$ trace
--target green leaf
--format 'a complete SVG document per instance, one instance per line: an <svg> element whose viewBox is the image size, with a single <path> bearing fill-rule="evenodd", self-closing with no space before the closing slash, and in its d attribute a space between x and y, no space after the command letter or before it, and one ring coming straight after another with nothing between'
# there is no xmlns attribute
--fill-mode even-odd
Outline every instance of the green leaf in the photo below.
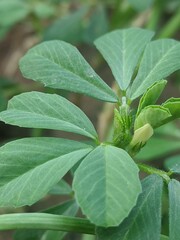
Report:
<svg viewBox="0 0 180 240"><path fill-rule="evenodd" d="M142 187L143 191L139 197L136 205L133 209L128 217L118 227L105 229L103 228L97 228L98 240L110 240L108 239L115 240L149 240L156 239L156 240L160 238L161 224L161 203L162 189L163 183L162 178L156 175L152 175L142 180Z"/></svg>
<svg viewBox="0 0 180 240"><path fill-rule="evenodd" d="M17 125L21 127L36 128L48 129L61 130L69 132L77 133L92 138L97 138L97 134L92 124L85 114L77 107L66 99L60 96L55 94L51 94L36 92L30 92L28 93L24 93L14 97L9 101L7 110L0 113L0 119L6 123L13 125Z"/></svg>
<svg viewBox="0 0 180 240"><path fill-rule="evenodd" d="M91 146L75 141L65 139L57 138L52 138L44 137L42 138L26 138L10 142L6 144L0 148L0 186L2 186L20 175L24 175L23 174L39 165L40 165L51 160L72 152L77 150L86 149Z"/></svg>
<svg viewBox="0 0 180 240"><path fill-rule="evenodd" d="M95 72L82 56L76 48L66 42L53 40L55 41L44 42L36 46L29 50L25 56L20 60L20 67L21 71L25 77L37 81L42 82L46 86L54 88L61 89L84 94L104 101L117 102L117 97L111 89Z"/></svg>
<svg viewBox="0 0 180 240"><path fill-rule="evenodd" d="M147 9L152 6L152 5L154 1L155 0L144 0L146 1L138 0L128 0L129 3L135 10L139 11L143 11Z"/></svg>
<svg viewBox="0 0 180 240"><path fill-rule="evenodd" d="M169 240L175 240L179 239L179 235L180 217L179 219L180 213L180 182L178 182L178 181L174 179L170 181L169 186Z"/></svg>
<svg viewBox="0 0 180 240"><path fill-rule="evenodd" d="M83 7L76 11L54 21L45 31L44 36L44 40L52 40L57 39L73 43L77 43L81 41L82 40L83 28L83 20L85 17L88 11L88 7L86 6L87 7Z"/></svg>
<svg viewBox="0 0 180 240"><path fill-rule="evenodd" d="M137 112L137 115L139 115L139 114L143 108L147 107L146 106L155 104L162 92L164 88L167 83L167 81L166 80L163 80L159 81L155 83L147 89L147 90L141 98L139 104Z"/></svg>
<svg viewBox="0 0 180 240"><path fill-rule="evenodd" d="M14 25L18 22L22 20L27 16L30 11L30 10L25 2L18 0L1 0L0 3L0 17L1 15L0 22L0 26L7 27Z"/></svg>
<svg viewBox="0 0 180 240"><path fill-rule="evenodd" d="M161 236L160 240L169 240L169 237L164 235L161 235Z"/></svg>
<svg viewBox="0 0 180 240"><path fill-rule="evenodd" d="M50 4L49 5L46 1L45 3L41 2L37 2L34 7L33 11L36 16L41 19L46 19L53 16L54 14L55 16L55 10L56 10L54 6Z"/></svg>
<svg viewBox="0 0 180 240"><path fill-rule="evenodd" d="M5 207L11 206L17 207L25 205L31 205L47 194L54 185L58 183L61 179L76 163L87 155L92 149L90 146L73 141L63 139L45 138L33 138L29 139L23 139L11 142L0 148L0 173L1 179L0 184L0 206Z"/></svg>
<svg viewBox="0 0 180 240"><path fill-rule="evenodd" d="M76 171L73 183L73 188L75 191L75 196L83 212L95 225L100 226L108 227L109 226L116 226L122 222L125 217L127 217L130 211L136 203L138 195L141 191L141 187L138 175L139 170L134 162L128 154L124 150L111 146L105 145L107 146L101 145L93 151L85 158Z"/></svg>
<svg viewBox="0 0 180 240"><path fill-rule="evenodd" d="M109 65L115 78L119 85L122 90L126 90L129 85L134 72L135 68L138 63L140 57L146 45L151 39L153 37L154 33L150 31L136 28L129 28L131 29L118 30L114 31L103 36L96 40L95 43L96 46L103 56Z"/></svg>
<svg viewBox="0 0 180 240"><path fill-rule="evenodd" d="M180 175L180 155L175 155L177 156L168 157L170 158L166 159L165 163L165 167L169 170L170 170L175 173L179 173Z"/></svg>
<svg viewBox="0 0 180 240"><path fill-rule="evenodd" d="M49 192L49 194L56 195L71 195L73 191L72 190L70 186L66 181L62 180L54 186L53 187Z"/></svg>
<svg viewBox="0 0 180 240"><path fill-rule="evenodd" d="M180 118L180 98L171 98L169 99L164 103L161 105L166 108L170 111L171 115L172 115L171 120L173 120L177 118Z"/></svg>
<svg viewBox="0 0 180 240"><path fill-rule="evenodd" d="M170 118L171 116L170 112L168 109L158 105L150 105L146 107L140 112L140 113L137 117L135 121L135 127L134 125L135 130L138 129L148 123L154 128L156 128L164 124L166 120Z"/></svg>
<svg viewBox="0 0 180 240"><path fill-rule="evenodd" d="M168 76L172 73L180 68L180 63L178 60L180 57L180 43L177 41L170 39L162 39L160 40L152 41L152 42L148 44L144 52L140 65L138 73L135 79L132 84L132 86L128 93L129 96L132 100L138 97L144 93L147 89L149 87L154 83L160 79L166 78Z"/></svg>
<svg viewBox="0 0 180 240"><path fill-rule="evenodd" d="M49 213L58 215L71 216L75 216L76 212L77 214L78 207L75 201L73 200L69 200L71 201L64 202L59 205L52 207L43 211L45 213ZM55 231L51 231L37 230L35 229L31 230L25 229L27 230L20 230L16 231L13 239L16 240L40 240L44 233L53 232ZM60 240L61 235L63 237L66 233L58 231L54 232L59 236L58 240ZM51 238L54 240L55 240L55 238Z"/></svg>
<svg viewBox="0 0 180 240"><path fill-rule="evenodd" d="M167 156L165 155L170 154L180 149L180 141L178 140L166 139L168 138L162 137L163 138L157 137L153 137L155 138L150 139L145 146L136 157L137 157L137 159L142 161L153 160L157 160L157 158Z"/></svg>
<svg viewBox="0 0 180 240"><path fill-rule="evenodd" d="M106 11L105 6L99 5L93 12L85 29L83 35L83 40L87 43L92 45L94 40L107 32L108 32L109 27L108 18Z"/></svg>

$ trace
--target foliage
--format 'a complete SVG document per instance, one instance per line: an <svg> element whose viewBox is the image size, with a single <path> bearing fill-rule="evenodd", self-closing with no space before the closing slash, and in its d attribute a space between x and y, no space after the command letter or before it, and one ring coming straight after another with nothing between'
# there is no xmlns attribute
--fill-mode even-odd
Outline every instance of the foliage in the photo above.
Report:
<svg viewBox="0 0 180 240"><path fill-rule="evenodd" d="M116 93L99 77L74 46L60 40L45 42L38 45L29 50L20 62L20 70L25 77L41 83L51 88L62 89L87 95L103 101L115 103L114 135L110 142L100 142L98 135L90 120L78 107L59 95L36 92L23 93L10 99L7 109L0 113L0 118L3 122L21 127L60 130L82 135L90 139L88 143L84 143L60 138L26 138L10 142L0 148L0 207L15 207L31 205L50 193L69 170L76 165L72 186L77 203L88 220L64 216L57 216L56 212L50 210L46 213L37 213L28 215L0 216L0 223L1 229L16 228L36 228L52 230L73 231L96 234L98 239L104 239L109 235L111 239L148 239L161 239L161 201L163 186L168 187L169 191L170 240L178 239L178 235L179 209L180 198L176 193L180 191L179 181L170 178L173 168L167 172L133 161L134 157L141 149L152 135L155 129L179 117L180 98L171 98L160 105L155 104L166 84L165 78L180 68L180 64L178 60L180 56L180 42L170 39L165 39L150 41L155 33L150 31L137 28L116 30L101 37L95 41L95 45L102 54L109 65L120 90ZM152 175L147 177L141 182L138 174L140 170ZM133 110L133 101L142 95L138 108ZM178 172L177 168L174 172Z"/></svg>

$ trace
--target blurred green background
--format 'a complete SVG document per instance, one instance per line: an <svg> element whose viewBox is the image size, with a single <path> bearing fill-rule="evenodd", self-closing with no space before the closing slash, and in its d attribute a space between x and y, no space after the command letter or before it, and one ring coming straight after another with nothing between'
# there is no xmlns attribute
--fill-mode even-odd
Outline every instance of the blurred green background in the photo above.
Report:
<svg viewBox="0 0 180 240"><path fill-rule="evenodd" d="M115 29L133 27L140 27L152 30L156 32L155 38L169 38L180 39L180 0L83 0L0 0L0 111L6 108L7 102L10 98L17 94L28 91L35 90L60 94L66 97L82 109L93 122L102 140L106 140L113 118L112 104L104 104L98 101L85 96L64 91L48 89L37 83L23 78L18 68L18 62L28 49L40 42L55 39L63 40L76 45L84 57L109 86L114 87L114 80L111 72L106 63L93 45L93 41L98 37L106 33ZM174 162L180 161L180 120L157 129L154 135L142 150L136 157L138 161L145 161L154 166L165 169ZM17 138L37 136L53 136L81 140L81 138L74 135L61 132L30 129L24 129L0 123L0 145ZM71 190L65 182L61 182L46 198L32 206L19 209L0 209L0 213L21 212L29 212L40 211L55 204L58 204L71 198ZM0 240L9 240L13 239L20 240L55 239L94 240L94 237L85 235L69 234L63 237L62 234L44 233L41 231L20 231L14 235L12 231L0 232ZM173 96L180 97L180 73L179 71L169 77L166 89L159 100L160 103ZM167 211L168 207L166 190L165 188L163 199L163 209L162 230L164 234L168 234ZM68 203L66 203L59 213L76 212L76 205L71 209L68 208ZM64 179L71 185L71 176L70 174ZM135 108L137 103L133 103ZM58 196L63 193L64 196Z"/></svg>

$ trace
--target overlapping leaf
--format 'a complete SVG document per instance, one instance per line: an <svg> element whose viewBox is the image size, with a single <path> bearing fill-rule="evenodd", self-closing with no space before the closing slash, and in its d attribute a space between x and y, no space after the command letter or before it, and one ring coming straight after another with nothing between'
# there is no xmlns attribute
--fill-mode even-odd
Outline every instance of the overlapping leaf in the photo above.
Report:
<svg viewBox="0 0 180 240"><path fill-rule="evenodd" d="M150 41L154 34L153 32L136 28L129 28L131 29L118 30L114 31L103 36L96 40L95 43L96 46L103 56L109 65L115 78L119 85L122 90L126 90L129 85L136 66L143 51L147 43Z"/></svg>
<svg viewBox="0 0 180 240"><path fill-rule="evenodd" d="M179 235L180 217L179 219L180 213L180 182L176 181L178 180L173 179L169 184L169 240L175 240L179 239Z"/></svg>
<svg viewBox="0 0 180 240"><path fill-rule="evenodd" d="M161 230L161 206L162 184L162 180L159 176L151 175L142 181L142 187L143 191L140 195L138 199L137 203L135 207L127 218L118 227L114 228L106 228L108 229L98 228L97 230L98 240L110 240L108 239L115 240L145 240L159 239Z"/></svg>
<svg viewBox="0 0 180 240"><path fill-rule="evenodd" d="M166 120L170 118L171 116L171 115L170 111L166 108L161 106L155 105L149 105L142 110L138 116L135 121L135 130L143 126L147 123L148 123L154 128L156 128L164 124Z"/></svg>
<svg viewBox="0 0 180 240"><path fill-rule="evenodd" d="M165 165L168 170L170 170L175 173L179 173L180 175L180 155L176 155L176 156L169 157L165 162Z"/></svg>
<svg viewBox="0 0 180 240"><path fill-rule="evenodd" d="M137 75L134 81L133 81L131 89L128 92L128 94L132 100L138 97L146 91L148 87L149 87L154 83L159 80L165 78L175 71L179 69L180 68L180 64L179 60L180 56L180 43L177 41L170 39L163 39L161 40L152 41L152 42L148 44L144 52L142 60L140 64L139 70Z"/></svg>
<svg viewBox="0 0 180 240"><path fill-rule="evenodd" d="M69 140L52 138L31 138L29 139L23 139L11 142L0 148L0 177L1 175L0 184L0 206L15 206L30 205L37 201L47 193L64 176L71 167L88 154L93 149L88 145Z"/></svg>
<svg viewBox="0 0 180 240"><path fill-rule="evenodd" d="M9 124L16 125L23 127L37 128L48 129L61 130L81 134L87 136L91 138L97 138L97 134L92 124L85 114L77 107L66 99L62 97L55 94L48 94L37 92L31 92L27 93L24 93L14 97L9 102L8 107L6 111L0 113L0 120L1 120Z"/></svg>
<svg viewBox="0 0 180 240"><path fill-rule="evenodd" d="M62 180L54 186L53 187L49 192L49 194L56 195L70 195L72 194L72 190L70 186L66 181Z"/></svg>
<svg viewBox="0 0 180 240"><path fill-rule="evenodd" d="M163 80L159 81L155 83L150 87L147 90L141 98L139 104L137 112L137 115L139 115L139 114L143 108L149 105L151 105L155 104L162 92L167 82L166 80Z"/></svg>
<svg viewBox="0 0 180 240"><path fill-rule="evenodd" d="M20 67L21 71L26 78L41 82L46 86L59 89L63 89L88 95L96 98L102 100L112 102L118 102L117 98L115 94L111 89L95 72L82 56L76 48L66 42L54 40L54 41L45 42L40 44L29 50L25 56L20 60Z"/></svg>
<svg viewBox="0 0 180 240"><path fill-rule="evenodd" d="M124 218L128 216L129 213L133 207L136 203L138 195L141 191L140 181L138 175L138 169L136 165L129 155L123 150L112 146L111 146L99 146L85 158L76 171L74 179L73 186L77 200L83 212L91 221L97 225L106 227L111 226L116 226L122 222Z"/></svg>
<svg viewBox="0 0 180 240"><path fill-rule="evenodd" d="M178 118L180 118L180 98L171 98L169 99L164 103L161 105L164 107L168 109L169 109L169 110L171 114L172 115L171 120Z"/></svg>

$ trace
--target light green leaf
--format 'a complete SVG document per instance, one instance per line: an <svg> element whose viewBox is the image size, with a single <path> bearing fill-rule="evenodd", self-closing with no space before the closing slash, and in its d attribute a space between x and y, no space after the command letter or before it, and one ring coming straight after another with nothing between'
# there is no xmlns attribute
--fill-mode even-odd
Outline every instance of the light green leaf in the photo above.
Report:
<svg viewBox="0 0 180 240"><path fill-rule="evenodd" d="M1 0L0 3L0 26L7 27L14 25L18 22L22 20L27 16L30 11L27 4L26 5L25 1L15 0Z"/></svg>
<svg viewBox="0 0 180 240"><path fill-rule="evenodd" d="M138 73L134 81L133 81L131 89L129 89L128 95L132 100L138 97L146 91L148 87L149 87L154 83L160 79L166 78L168 76L172 73L180 68L180 63L178 60L180 57L180 43L177 41L170 39L163 39L159 40L153 41L152 42L148 44L144 52L143 57L141 61Z"/></svg>
<svg viewBox="0 0 180 240"><path fill-rule="evenodd" d="M73 192L70 186L65 180L62 180L54 186L53 187L49 192L49 194L56 195L71 195Z"/></svg>
<svg viewBox="0 0 180 240"><path fill-rule="evenodd" d="M154 33L150 31L136 28L129 28L131 29L118 30L114 31L103 36L96 40L95 43L96 46L103 56L109 65L115 78L119 85L122 90L126 90L129 85L134 72L135 68L138 63L140 57L146 45L151 39L153 37Z"/></svg>
<svg viewBox="0 0 180 240"><path fill-rule="evenodd" d="M156 128L164 124L166 120L170 118L171 116L170 112L168 109L158 105L150 105L146 107L140 112L140 113L137 117L135 121L135 125L134 126L135 130L138 129L148 123L154 128Z"/></svg>
<svg viewBox="0 0 180 240"><path fill-rule="evenodd" d="M164 235L161 235L161 236L160 240L169 240L169 237Z"/></svg>
<svg viewBox="0 0 180 240"><path fill-rule="evenodd" d="M13 125L17 125L21 127L36 128L48 129L61 130L69 132L77 133L92 138L97 138L97 134L92 124L85 114L76 106L70 102L66 99L60 96L55 94L51 94L36 92L31 92L27 93L24 93L14 97L9 101L7 110L0 113L0 119L6 123Z"/></svg>
<svg viewBox="0 0 180 240"><path fill-rule="evenodd" d="M166 139L168 138L162 137L155 137L151 139L150 139L142 150L141 150L139 154L138 152L137 159L143 161L153 160L157 160L157 158L167 156L165 155L170 154L180 149L180 141L178 140Z"/></svg>
<svg viewBox="0 0 180 240"><path fill-rule="evenodd" d="M175 155L177 156L168 157L170 158L166 159L165 163L165 167L169 170L170 170L175 173L179 173L180 175L180 155Z"/></svg>
<svg viewBox="0 0 180 240"><path fill-rule="evenodd" d="M46 19L53 16L54 14L55 16L55 10L56 10L54 6L50 4L49 5L46 1L45 3L41 2L37 2L34 7L33 11L36 16L41 19Z"/></svg>
<svg viewBox="0 0 180 240"><path fill-rule="evenodd" d="M105 228L107 229L101 228L97 229L98 240L144 240L156 240L160 238L161 224L161 201L163 181L160 177L155 175L151 175L142 181L142 187L143 191L139 197L136 205L133 209L128 217L118 227L114 228Z"/></svg>
<svg viewBox="0 0 180 240"><path fill-rule="evenodd" d="M133 207L136 203L138 195L141 191L141 187L138 175L139 170L134 162L128 154L124 150L111 146L106 145L106 146L101 145L93 151L85 158L76 171L73 183L73 188L75 191L75 195L78 202L83 212L95 225L100 226L108 227L109 226L116 226L122 222L124 218L128 216L129 213Z"/></svg>
<svg viewBox="0 0 180 240"><path fill-rule="evenodd" d="M75 201L73 200L69 200L71 201L64 202L59 205L55 206L52 207L41 212L48 213L59 215L69 216L73 216L77 213L78 207ZM20 230L16 231L13 239L16 240L40 240L44 233L50 232L54 232L59 235L59 236L58 240L60 240L61 235L63 237L66 233L58 231L47 231L34 229L32 230L25 229L27 230ZM54 240L55 240L55 238L51 238Z"/></svg>
<svg viewBox="0 0 180 240"><path fill-rule="evenodd" d="M137 115L139 115L139 114L143 108L147 107L146 106L155 104L162 92L164 88L167 83L167 81L166 80L163 80L159 81L155 83L147 89L147 90L141 98L139 104L137 112Z"/></svg>
<svg viewBox="0 0 180 240"><path fill-rule="evenodd" d="M154 1L155 0L142 0L144 1L140 0L128 0L129 3L135 10L139 11L143 11L147 9L152 6L152 5Z"/></svg>
<svg viewBox="0 0 180 240"><path fill-rule="evenodd" d="M66 42L53 40L55 41L44 42L36 46L29 50L25 56L20 60L20 67L21 71L26 78L41 82L46 86L59 89L63 89L74 92L85 94L104 101L117 102L117 97L111 89L95 72L82 56L78 50L74 47Z"/></svg>
<svg viewBox="0 0 180 240"><path fill-rule="evenodd" d="M179 239L179 235L180 217L179 219L180 213L180 182L176 181L178 180L172 179L174 180L171 180L168 187L169 187L169 240L175 240Z"/></svg>
<svg viewBox="0 0 180 240"><path fill-rule="evenodd" d="M72 152L77 150L86 149L90 147L90 146L79 142L65 139L57 138L52 138L44 137L42 138L26 138L10 142L6 144L0 148L0 187L6 184L15 178L40 165L51 160Z"/></svg>
<svg viewBox="0 0 180 240"><path fill-rule="evenodd" d="M169 99L164 103L161 105L164 107L168 109L169 109L169 110L171 114L172 115L171 120L173 120L177 118L180 118L180 98L171 98Z"/></svg>
<svg viewBox="0 0 180 240"><path fill-rule="evenodd" d="M82 41L83 29L83 20L85 17L88 11L88 7L86 6L87 7L83 7L76 11L54 21L45 31L44 36L44 40L52 40L57 39L73 43L80 43L78 42Z"/></svg>
<svg viewBox="0 0 180 240"><path fill-rule="evenodd" d="M33 138L31 139L24 139L15 141L7 144L0 148L0 173L1 179L0 184L0 206L4 207L9 206L19 207L25 205L31 205L48 193L53 186L58 183L61 179L76 163L87 155L93 148L85 144L81 149L81 144L76 142L63 139L43 138Z"/></svg>

